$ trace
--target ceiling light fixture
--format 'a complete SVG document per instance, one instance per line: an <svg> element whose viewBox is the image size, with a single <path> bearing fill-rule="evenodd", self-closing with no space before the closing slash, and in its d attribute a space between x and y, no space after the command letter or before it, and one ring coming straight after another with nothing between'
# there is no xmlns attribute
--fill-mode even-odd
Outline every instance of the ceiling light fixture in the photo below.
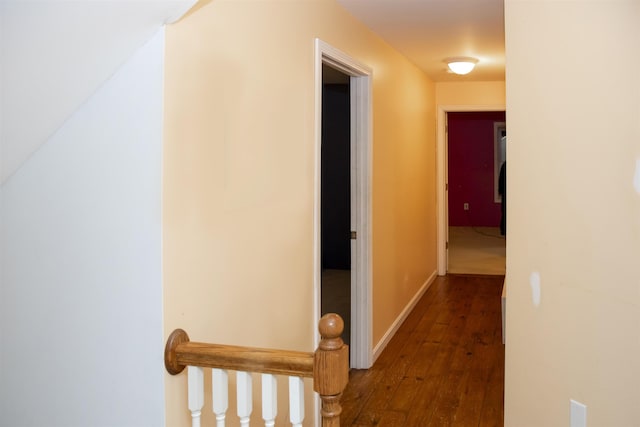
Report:
<svg viewBox="0 0 640 427"><path fill-rule="evenodd" d="M451 72L456 74L463 75L467 74L473 70L478 61L477 59L469 57L455 57L453 58L449 58L445 60Z"/></svg>

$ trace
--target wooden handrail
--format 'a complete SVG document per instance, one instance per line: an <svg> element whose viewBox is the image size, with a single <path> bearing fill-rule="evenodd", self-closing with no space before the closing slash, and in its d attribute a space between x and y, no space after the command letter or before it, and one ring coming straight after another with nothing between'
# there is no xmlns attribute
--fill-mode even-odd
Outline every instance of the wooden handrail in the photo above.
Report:
<svg viewBox="0 0 640 427"><path fill-rule="evenodd" d="M178 344L170 344L165 351L165 364L168 372L173 375L180 373L187 366L194 366L281 375L288 375L306 377L313 377L313 364L314 358L313 353L255 348L248 347L190 342L185 330L176 329L169 338L169 342L177 340Z"/></svg>
<svg viewBox="0 0 640 427"><path fill-rule="evenodd" d="M170 374L175 375L183 371L186 366L193 366L303 377L313 377L314 389L322 398L322 427L339 427L339 417L341 412L340 397L348 382L349 360L349 352L341 337L345 324L339 315L331 313L321 317L318 328L321 336L321 341L315 353L305 352L267 349L191 342L186 332L181 329L174 330L168 339L165 348L165 367Z"/></svg>

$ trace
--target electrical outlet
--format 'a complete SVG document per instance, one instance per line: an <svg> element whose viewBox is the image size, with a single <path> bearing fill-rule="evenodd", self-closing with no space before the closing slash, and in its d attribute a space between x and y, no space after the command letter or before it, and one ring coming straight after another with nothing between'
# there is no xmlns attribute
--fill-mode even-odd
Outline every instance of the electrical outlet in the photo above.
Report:
<svg viewBox="0 0 640 427"><path fill-rule="evenodd" d="M469 209L469 203L464 203L463 207L465 211L468 211Z"/></svg>
<svg viewBox="0 0 640 427"><path fill-rule="evenodd" d="M587 418L587 409L586 405L572 399L570 401L570 427L586 427L587 425L586 416Z"/></svg>

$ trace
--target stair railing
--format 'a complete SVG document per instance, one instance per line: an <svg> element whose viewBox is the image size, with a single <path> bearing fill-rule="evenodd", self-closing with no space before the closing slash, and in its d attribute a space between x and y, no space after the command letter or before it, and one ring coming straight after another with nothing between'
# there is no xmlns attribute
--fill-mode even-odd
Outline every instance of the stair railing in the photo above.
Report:
<svg viewBox="0 0 640 427"><path fill-rule="evenodd" d="M321 317L318 328L321 338L316 352L305 352L256 348L192 342L184 330L176 329L168 338L165 349L165 367L170 374L177 375L187 367L188 373L188 406L192 416L192 427L199 427L204 400L204 368L212 368L213 408L216 417L217 427L224 427L228 408L228 370L236 371L237 412L241 426L248 426L252 410L252 373L262 373L262 416L266 426L274 426L277 413L277 385L275 375L289 376L289 420L294 427L301 426L304 418L304 393L303 378L313 378L313 388L320 396L322 403L322 427L339 427L341 408L340 399L348 380L349 363L348 358L349 352L341 337L345 324L339 315L331 313Z"/></svg>

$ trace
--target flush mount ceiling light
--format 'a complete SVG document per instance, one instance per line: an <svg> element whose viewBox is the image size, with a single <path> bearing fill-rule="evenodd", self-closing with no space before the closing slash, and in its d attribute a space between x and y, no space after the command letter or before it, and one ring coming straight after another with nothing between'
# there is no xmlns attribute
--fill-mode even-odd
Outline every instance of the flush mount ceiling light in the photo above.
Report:
<svg viewBox="0 0 640 427"><path fill-rule="evenodd" d="M452 58L449 58L445 60L447 64L450 71L456 74L463 75L467 74L473 70L478 61L477 59L469 57L456 57Z"/></svg>

